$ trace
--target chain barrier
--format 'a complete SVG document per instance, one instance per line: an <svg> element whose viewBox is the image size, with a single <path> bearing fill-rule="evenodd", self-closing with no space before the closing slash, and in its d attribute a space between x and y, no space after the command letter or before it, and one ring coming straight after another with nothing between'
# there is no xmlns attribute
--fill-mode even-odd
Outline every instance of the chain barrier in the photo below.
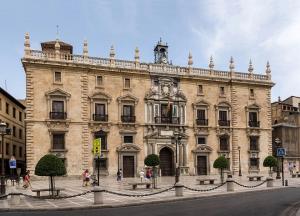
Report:
<svg viewBox="0 0 300 216"><path fill-rule="evenodd" d="M0 196L0 200L8 197L8 194L4 195L2 195Z"/></svg>
<svg viewBox="0 0 300 216"><path fill-rule="evenodd" d="M115 191L104 190L104 192L112 194L121 196L134 197L141 197L150 196L166 192L174 188L174 186L167 188L163 190L157 192L146 194L129 194L114 192Z"/></svg>
<svg viewBox="0 0 300 216"><path fill-rule="evenodd" d="M22 195L26 197L37 199L43 199L41 200L50 199L65 199L81 196L85 195L92 192L93 191L88 191L78 194L71 195L67 196L52 196L54 197L50 196L43 197L35 196L31 195L22 193L10 193L6 195L6 197L10 195ZM1 196L0 198L1 200Z"/></svg>
<svg viewBox="0 0 300 216"><path fill-rule="evenodd" d="M258 187L262 185L268 181L266 180L256 185L250 186L244 185L235 181L233 181L234 183L242 187L249 188L253 188Z"/></svg>
<svg viewBox="0 0 300 216"><path fill-rule="evenodd" d="M200 189L192 188L185 186L184 187L185 189L193 191L202 192L206 192L214 190L221 187L227 183L228 182L225 182L215 187L207 189Z"/></svg>

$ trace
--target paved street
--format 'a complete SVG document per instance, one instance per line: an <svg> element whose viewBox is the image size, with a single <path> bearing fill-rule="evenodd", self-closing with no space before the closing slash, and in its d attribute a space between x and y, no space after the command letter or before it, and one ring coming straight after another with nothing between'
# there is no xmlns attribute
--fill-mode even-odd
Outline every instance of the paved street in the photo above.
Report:
<svg viewBox="0 0 300 216"><path fill-rule="evenodd" d="M214 216L212 215L225 216L253 216L251 215L260 216L271 216L282 215L284 210L290 207L294 203L299 201L300 188L291 188L278 189L266 191L259 191L248 193L238 193L213 197L202 197L197 199L182 201L176 201L168 203L134 206L115 208L92 209L82 210L72 210L72 216L87 215L91 216L96 215L108 216L131 215L147 216L150 215L165 215L182 216L197 215ZM42 216L51 215L59 216L66 215L70 215L70 211L36 211L34 212L23 212L19 213L9 212L0 213L0 215L12 216L23 215L29 215L33 216L38 215Z"/></svg>

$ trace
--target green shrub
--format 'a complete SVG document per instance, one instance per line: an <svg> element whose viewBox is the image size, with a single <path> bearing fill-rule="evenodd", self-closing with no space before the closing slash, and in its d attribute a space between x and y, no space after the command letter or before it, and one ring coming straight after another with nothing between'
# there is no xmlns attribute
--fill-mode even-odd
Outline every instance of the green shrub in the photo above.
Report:
<svg viewBox="0 0 300 216"><path fill-rule="evenodd" d="M160 160L158 155L154 154L151 154L149 155L145 158L144 163L147 167L148 166L154 167L159 165L160 164Z"/></svg>
<svg viewBox="0 0 300 216"><path fill-rule="evenodd" d="M228 160L223 156L221 156L217 158L214 162L213 167L215 168L222 169L226 169L228 166Z"/></svg>
<svg viewBox="0 0 300 216"><path fill-rule="evenodd" d="M266 167L270 167L270 169L273 167L277 166L277 159L275 157L271 156L267 156L264 160L263 162L263 166Z"/></svg>
<svg viewBox="0 0 300 216"><path fill-rule="evenodd" d="M35 175L42 176L61 176L66 174L66 170L64 165L61 159L60 160L57 156L50 154L46 154L48 155L43 156L38 162L35 168Z"/></svg>

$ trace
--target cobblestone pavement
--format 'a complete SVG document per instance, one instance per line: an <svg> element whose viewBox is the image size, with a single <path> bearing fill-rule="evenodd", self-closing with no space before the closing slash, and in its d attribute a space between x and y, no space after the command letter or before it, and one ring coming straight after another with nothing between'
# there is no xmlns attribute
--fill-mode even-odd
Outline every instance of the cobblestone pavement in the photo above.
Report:
<svg viewBox="0 0 300 216"><path fill-rule="evenodd" d="M57 199L58 200L48 199L39 199L25 196L21 196L20 204L16 205L12 204L10 195L7 199L0 200L0 210L19 209L48 209L71 208L88 208L94 206L94 197L93 193L88 193L88 194L71 198ZM175 192L174 188L168 191L154 195L138 197L122 196L108 193L104 193L104 204L99 206L119 206L135 204L139 204L153 202L157 202L169 200L210 196L222 194L228 194L226 184L218 188L205 192L200 192L184 189L184 197L175 197ZM123 179L118 183L114 177L101 177L100 184L101 188L106 190L129 195L136 195L149 194L162 191L173 186L174 184L174 177L159 177L157 181L158 189L147 189L141 187L134 191L129 184L131 182L140 182L140 178L129 178ZM93 186L82 187L82 183L81 180L67 180L61 179L56 181L56 187L61 187L65 189L61 192L61 196L68 196L83 193L92 190ZM210 176L217 179L214 185L199 185L196 180L200 176L181 176L179 181L187 187L200 190L211 189L221 184L220 183L219 176ZM14 192L18 192L30 195L37 195L29 189L23 189L22 186L13 186L9 183L7 186L7 193ZM256 186L264 181L249 181L246 176L239 177L237 176L232 179L241 184L248 186ZM233 193L256 190L267 190L266 183L265 183L260 186L252 188L247 188L234 184L234 192L229 193ZM48 180L43 181L32 181L32 188L48 188ZM299 187L300 183L300 178L287 178L288 180L289 186ZM274 188L282 187L282 180L274 180ZM41 196L49 194L47 192L42 192Z"/></svg>

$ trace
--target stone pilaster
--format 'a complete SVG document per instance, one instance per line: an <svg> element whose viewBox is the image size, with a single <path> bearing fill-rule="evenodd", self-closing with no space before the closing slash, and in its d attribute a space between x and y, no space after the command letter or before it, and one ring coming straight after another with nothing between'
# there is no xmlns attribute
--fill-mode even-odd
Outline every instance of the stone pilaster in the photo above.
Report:
<svg viewBox="0 0 300 216"><path fill-rule="evenodd" d="M271 112L271 89L269 88L266 89L267 93L267 107L266 105L267 113L267 123L268 133L267 131L268 135L268 154L271 155L272 153L272 121L271 117L272 119Z"/></svg>
<svg viewBox="0 0 300 216"><path fill-rule="evenodd" d="M88 119L88 111L89 113L88 106L88 77L86 72L83 72L81 76L81 101L82 99L81 107L82 111L81 113L81 117L83 122L86 122L83 126L82 124L82 169L85 169L89 167L90 152L89 145L89 132L88 123L87 125Z"/></svg>
<svg viewBox="0 0 300 216"><path fill-rule="evenodd" d="M238 109L239 105L237 94L238 89L237 88L236 86L232 85L231 88L231 107L232 105L231 112L231 124L232 130L231 137L231 141L232 147L231 145L232 164L232 171L235 173L239 172L238 171L239 166L238 149L239 141L238 132L236 128L238 123L238 117L239 113Z"/></svg>

